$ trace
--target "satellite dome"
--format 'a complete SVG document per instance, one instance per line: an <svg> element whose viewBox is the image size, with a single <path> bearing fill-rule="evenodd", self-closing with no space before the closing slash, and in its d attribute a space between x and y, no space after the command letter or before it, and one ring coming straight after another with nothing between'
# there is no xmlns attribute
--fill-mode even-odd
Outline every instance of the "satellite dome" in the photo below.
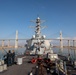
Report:
<svg viewBox="0 0 76 75"><path fill-rule="evenodd" d="M43 34L42 38L46 38L45 34L44 36Z"/></svg>
<svg viewBox="0 0 76 75"><path fill-rule="evenodd" d="M35 35L33 35L32 38L35 38Z"/></svg>
<svg viewBox="0 0 76 75"><path fill-rule="evenodd" d="M36 19L41 19L39 17Z"/></svg>

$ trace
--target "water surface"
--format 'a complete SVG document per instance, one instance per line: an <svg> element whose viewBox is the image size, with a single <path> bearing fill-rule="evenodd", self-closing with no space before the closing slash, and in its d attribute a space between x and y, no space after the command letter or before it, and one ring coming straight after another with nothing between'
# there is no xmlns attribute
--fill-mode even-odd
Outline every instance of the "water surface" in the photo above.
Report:
<svg viewBox="0 0 76 75"><path fill-rule="evenodd" d="M54 52L55 53L63 55L68 56L69 53L73 59L76 59L76 50L67 49L65 48L62 50L58 48L52 48L52 49ZM1 60L6 53L7 55L8 50L15 50L16 55L19 55L24 54L24 53L26 49L27 48L20 48L14 49L16 48L13 48L9 49L4 49L0 50L0 58Z"/></svg>

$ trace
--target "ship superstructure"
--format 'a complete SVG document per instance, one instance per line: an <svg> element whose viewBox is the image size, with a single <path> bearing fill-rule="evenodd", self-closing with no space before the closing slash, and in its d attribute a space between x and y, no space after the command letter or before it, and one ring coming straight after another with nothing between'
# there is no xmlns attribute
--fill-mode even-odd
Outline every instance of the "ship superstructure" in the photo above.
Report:
<svg viewBox="0 0 76 75"><path fill-rule="evenodd" d="M51 51L50 40L47 40L45 35L42 35L41 33L41 29L45 27L41 26L41 22L42 22L40 18L38 17L35 22L36 23L35 30L35 35L33 35L31 39L27 40L27 50L28 48L31 52L29 53L36 54L41 54L45 53L45 51L49 52L47 51L53 52Z"/></svg>

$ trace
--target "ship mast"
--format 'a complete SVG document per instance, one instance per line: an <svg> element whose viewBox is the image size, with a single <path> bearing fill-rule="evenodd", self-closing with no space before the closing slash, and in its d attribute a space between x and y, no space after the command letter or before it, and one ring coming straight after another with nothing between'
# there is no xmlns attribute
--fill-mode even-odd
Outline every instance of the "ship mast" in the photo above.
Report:
<svg viewBox="0 0 76 75"><path fill-rule="evenodd" d="M35 35L33 35L33 39L37 39L38 40L46 37L44 36L46 35L41 35L41 30L45 28L47 26L41 26L41 23L45 22L43 21L45 20L40 20L39 16L36 20L32 20L32 22L36 23L36 26L32 26L32 28L35 28Z"/></svg>
<svg viewBox="0 0 76 75"><path fill-rule="evenodd" d="M40 24L41 22L39 16L36 20L36 22L37 26L36 24L35 36L37 39L41 38L41 28Z"/></svg>

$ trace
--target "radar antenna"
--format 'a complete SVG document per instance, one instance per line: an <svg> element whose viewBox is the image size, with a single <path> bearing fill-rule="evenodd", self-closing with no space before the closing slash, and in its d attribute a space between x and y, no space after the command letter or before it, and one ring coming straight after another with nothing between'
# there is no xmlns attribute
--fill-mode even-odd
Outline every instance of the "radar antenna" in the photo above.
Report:
<svg viewBox="0 0 76 75"><path fill-rule="evenodd" d="M43 21L45 20L41 20L39 17L35 20L32 20L30 21L36 23L36 26L30 26L31 28L35 28L35 38L37 38L37 39L41 38L41 30L47 27L45 26L41 26L41 23L45 22Z"/></svg>

